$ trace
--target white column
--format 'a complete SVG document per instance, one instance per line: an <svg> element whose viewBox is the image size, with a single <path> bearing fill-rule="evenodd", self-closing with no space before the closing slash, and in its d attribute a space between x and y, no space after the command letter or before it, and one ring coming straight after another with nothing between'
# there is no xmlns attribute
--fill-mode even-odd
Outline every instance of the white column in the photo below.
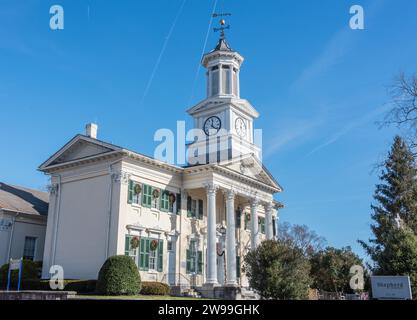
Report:
<svg viewBox="0 0 417 320"><path fill-rule="evenodd" d="M217 275L217 263L216 240L216 194L217 188L215 185L211 184L206 186L207 194L207 212L208 216L207 223L207 269L206 284L218 284Z"/></svg>
<svg viewBox="0 0 417 320"><path fill-rule="evenodd" d="M257 208L259 201L258 199L252 199L250 204L251 208L251 250L252 250L256 249L258 242L258 223Z"/></svg>
<svg viewBox="0 0 417 320"><path fill-rule="evenodd" d="M227 280L226 285L230 285L233 286L237 285L236 276L236 249L235 226L235 214L234 205L235 195L233 190L229 190L226 194L226 207L227 221L226 244L226 270Z"/></svg>
<svg viewBox="0 0 417 320"><path fill-rule="evenodd" d="M266 239L269 240L273 239L273 227L272 222L273 224L272 217L272 211L273 207L272 203L267 203L265 206L265 213L266 231Z"/></svg>
<svg viewBox="0 0 417 320"><path fill-rule="evenodd" d="M275 224L275 231L276 231L275 235L275 239L277 240L279 235L279 213L278 209L276 209Z"/></svg>

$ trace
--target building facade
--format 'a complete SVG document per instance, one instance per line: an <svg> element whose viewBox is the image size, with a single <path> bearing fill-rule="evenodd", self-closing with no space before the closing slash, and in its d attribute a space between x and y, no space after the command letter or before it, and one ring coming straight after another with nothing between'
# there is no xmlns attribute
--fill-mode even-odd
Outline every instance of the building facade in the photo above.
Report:
<svg viewBox="0 0 417 320"><path fill-rule="evenodd" d="M48 193L0 182L0 266L6 263L11 259L18 259L22 258L37 261L42 261L43 257L47 219L48 205Z"/></svg>
<svg viewBox="0 0 417 320"><path fill-rule="evenodd" d="M51 177L51 189L43 265L43 277L48 278L51 265L61 265L64 269L65 278L96 279L103 262L110 256L121 254L131 256L137 264L144 281L164 281L174 288L190 286L204 288L208 291L218 287L240 288L248 286L248 281L241 270L242 260L245 254L265 239L272 239L277 233L278 210L282 205L274 199L274 194L282 191L281 187L262 164L260 158L261 149L255 143L253 122L259 114L248 101L240 98L239 73L243 58L238 52L233 51L222 36L214 50L204 56L202 63L207 70L207 98L188 110L194 121L194 126L201 134L195 135L200 138L187 146L188 166L176 166L97 139L97 125L88 124L84 135L78 134L38 168Z"/></svg>

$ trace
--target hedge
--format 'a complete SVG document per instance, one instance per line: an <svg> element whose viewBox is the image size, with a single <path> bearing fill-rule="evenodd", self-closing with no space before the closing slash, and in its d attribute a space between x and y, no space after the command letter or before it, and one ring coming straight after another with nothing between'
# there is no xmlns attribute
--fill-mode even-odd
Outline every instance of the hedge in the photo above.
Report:
<svg viewBox="0 0 417 320"><path fill-rule="evenodd" d="M156 282L144 282L146 281L142 282L142 288L140 292L140 294L145 295L168 295L170 292L170 287L166 283Z"/></svg>
<svg viewBox="0 0 417 320"><path fill-rule="evenodd" d="M75 291L80 294L95 293L96 284L97 280L70 280L66 279L68 280L64 280L64 287L63 291ZM52 290L50 287L49 280L31 279L25 279L21 281L21 290L34 290L47 291ZM1 284L0 289L6 289L7 284Z"/></svg>
<svg viewBox="0 0 417 320"><path fill-rule="evenodd" d="M137 295L141 289L141 281L139 272L135 263L131 257L122 255L114 256L107 259L101 268L99 272L96 290L98 294L109 295Z"/></svg>
<svg viewBox="0 0 417 320"><path fill-rule="evenodd" d="M37 279L39 278L39 262L34 262L31 260L22 260L22 268L21 279L22 281L26 280ZM7 285L9 267L9 263L0 266L0 287L6 287ZM12 270L11 273L11 287L16 287L18 278L18 270Z"/></svg>

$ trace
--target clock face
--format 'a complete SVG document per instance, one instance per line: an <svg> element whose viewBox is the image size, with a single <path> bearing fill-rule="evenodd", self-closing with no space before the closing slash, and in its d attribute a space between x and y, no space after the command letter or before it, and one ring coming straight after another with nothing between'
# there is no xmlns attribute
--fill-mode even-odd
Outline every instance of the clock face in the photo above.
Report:
<svg viewBox="0 0 417 320"><path fill-rule="evenodd" d="M235 124L236 133L241 137L247 136L246 135L246 130L247 132L245 121L241 118L240 117L236 119Z"/></svg>
<svg viewBox="0 0 417 320"><path fill-rule="evenodd" d="M221 127L221 121L219 117L215 116L211 116L204 122L204 126L203 127L204 131L207 136L216 134L220 129Z"/></svg>

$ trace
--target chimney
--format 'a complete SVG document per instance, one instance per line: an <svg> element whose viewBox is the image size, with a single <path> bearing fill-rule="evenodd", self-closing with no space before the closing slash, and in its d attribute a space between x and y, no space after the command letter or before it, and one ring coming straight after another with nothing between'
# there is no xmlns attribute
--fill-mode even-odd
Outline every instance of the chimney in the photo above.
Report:
<svg viewBox="0 0 417 320"><path fill-rule="evenodd" d="M98 128L97 124L93 123L90 123L86 125L86 135L91 138L96 139L97 137L97 132Z"/></svg>

